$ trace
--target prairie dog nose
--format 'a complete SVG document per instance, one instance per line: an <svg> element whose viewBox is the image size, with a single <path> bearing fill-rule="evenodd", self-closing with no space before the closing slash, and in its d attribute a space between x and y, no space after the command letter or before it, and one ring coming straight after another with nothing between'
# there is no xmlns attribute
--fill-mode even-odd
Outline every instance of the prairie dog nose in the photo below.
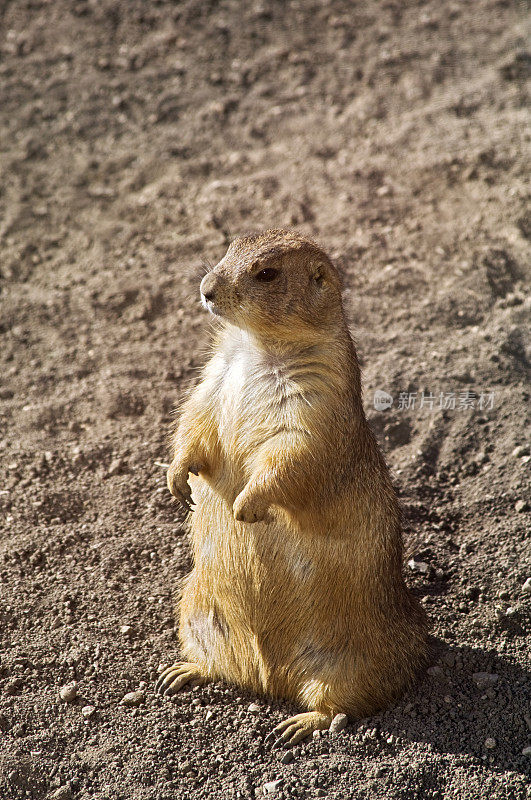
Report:
<svg viewBox="0 0 531 800"><path fill-rule="evenodd" d="M212 273L207 273L202 280L200 286L200 291L203 296L206 300L213 300L215 295L215 291L217 283L217 277Z"/></svg>

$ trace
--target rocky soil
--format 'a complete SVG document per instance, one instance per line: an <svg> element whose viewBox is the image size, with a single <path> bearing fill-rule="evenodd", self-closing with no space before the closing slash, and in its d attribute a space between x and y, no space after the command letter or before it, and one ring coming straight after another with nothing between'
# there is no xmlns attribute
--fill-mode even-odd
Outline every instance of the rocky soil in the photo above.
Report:
<svg viewBox="0 0 531 800"><path fill-rule="evenodd" d="M376 800L522 800L531 794L529 466L529 235L529 117L526 88L530 65L524 3L499 0L404 2L182 0L2 0L0 15L0 797L90 800L173 800L271 797ZM232 236L251 230L289 226L313 236L330 252L344 275L346 305L363 362L366 410L389 461L406 513L407 579L429 611L438 650L429 674L392 709L286 752L265 746L266 733L292 709L217 683L165 700L152 693L158 667L176 657L172 594L191 564L183 517L164 486L173 410L204 358L209 325L197 299L202 264L219 260ZM393 396L391 408L374 408L376 390Z"/></svg>

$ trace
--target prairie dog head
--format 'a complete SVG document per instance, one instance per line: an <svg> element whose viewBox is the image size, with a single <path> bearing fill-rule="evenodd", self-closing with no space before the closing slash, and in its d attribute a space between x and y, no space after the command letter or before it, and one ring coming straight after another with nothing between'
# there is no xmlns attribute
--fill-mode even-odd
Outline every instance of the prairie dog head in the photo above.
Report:
<svg viewBox="0 0 531 800"><path fill-rule="evenodd" d="M225 256L203 279L200 287L202 304L211 313L236 326L265 337L295 339L321 334L328 327L337 325L342 318L341 285L337 271L326 254L313 242L294 232L279 230L269 230L263 233L240 238L231 243Z"/></svg>

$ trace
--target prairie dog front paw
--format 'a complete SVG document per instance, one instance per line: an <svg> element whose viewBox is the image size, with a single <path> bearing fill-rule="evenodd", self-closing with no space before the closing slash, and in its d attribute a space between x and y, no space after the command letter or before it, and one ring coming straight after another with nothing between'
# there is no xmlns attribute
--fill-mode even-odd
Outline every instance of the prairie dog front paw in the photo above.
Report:
<svg viewBox="0 0 531 800"><path fill-rule="evenodd" d="M188 481L188 476L190 472L197 475L201 469L199 465L195 464L190 464L177 459L174 459L167 472L167 484L171 493L188 511L192 511L192 502L191 490Z"/></svg>
<svg viewBox="0 0 531 800"><path fill-rule="evenodd" d="M263 520L266 516L267 511L269 504L265 499L255 494L249 493L244 489L236 498L233 505L233 512L234 518L238 521L248 523L252 523Z"/></svg>

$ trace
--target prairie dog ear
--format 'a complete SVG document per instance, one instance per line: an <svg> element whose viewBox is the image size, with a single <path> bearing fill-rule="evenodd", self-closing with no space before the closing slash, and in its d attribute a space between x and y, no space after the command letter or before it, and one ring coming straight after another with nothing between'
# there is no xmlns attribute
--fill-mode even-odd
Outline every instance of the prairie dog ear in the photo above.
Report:
<svg viewBox="0 0 531 800"><path fill-rule="evenodd" d="M310 265L310 280L319 286L321 286L326 279L327 275L327 270L326 266L323 262L319 261L312 261Z"/></svg>

